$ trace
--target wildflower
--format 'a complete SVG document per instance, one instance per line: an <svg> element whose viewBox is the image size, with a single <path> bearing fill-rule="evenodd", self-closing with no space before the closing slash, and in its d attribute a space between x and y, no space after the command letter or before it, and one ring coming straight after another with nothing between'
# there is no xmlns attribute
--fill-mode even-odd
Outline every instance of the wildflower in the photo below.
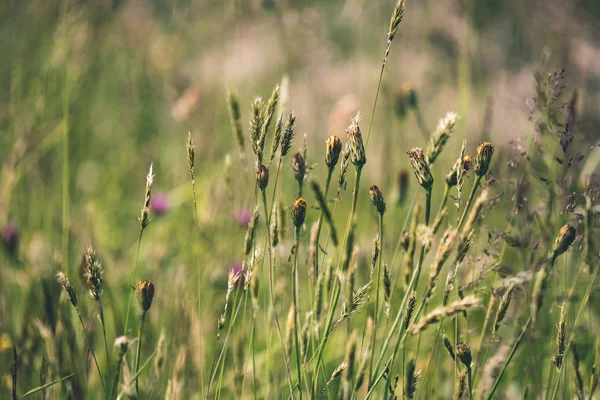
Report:
<svg viewBox="0 0 600 400"><path fill-rule="evenodd" d="M470 368L471 367L472 357L471 351L469 346L465 343L461 342L457 342L456 347L456 355L459 359L465 366L466 368Z"/></svg>
<svg viewBox="0 0 600 400"><path fill-rule="evenodd" d="M326 144L326 151L325 162L329 169L333 169L338 163L340 154L342 150L342 143L338 136L332 135L327 139Z"/></svg>
<svg viewBox="0 0 600 400"><path fill-rule="evenodd" d="M247 227L252 218L252 213L250 209L246 208L242 208L235 210L233 213L233 217L236 221L240 227L245 228Z"/></svg>
<svg viewBox="0 0 600 400"><path fill-rule="evenodd" d="M360 119L360 114L356 114L358 115L352 119L351 125L347 128L347 132L348 144L350 152L350 157L351 161L357 168L361 168L366 162L366 155L363 141L360 129L358 123Z"/></svg>
<svg viewBox="0 0 600 400"><path fill-rule="evenodd" d="M415 175L420 185L426 190L431 190L434 180L429 167L425 159L424 154L421 148L416 147L412 149L407 153L414 170Z"/></svg>
<svg viewBox="0 0 600 400"><path fill-rule="evenodd" d="M154 296L155 290L154 284L147 280L139 281L137 285L136 291L140 305L143 311L148 311L151 307Z"/></svg>
<svg viewBox="0 0 600 400"><path fill-rule="evenodd" d="M163 193L157 193L151 198L150 207L150 211L155 215L160 216L165 214L169 209L169 200L167 195Z"/></svg>
<svg viewBox="0 0 600 400"><path fill-rule="evenodd" d="M484 142L477 147L477 155L476 155L474 171L479 176L484 176L488 171L492 156L494 152L494 146L489 142Z"/></svg>
<svg viewBox="0 0 600 400"><path fill-rule="evenodd" d="M4 226L2 232L2 237L5 248L10 255L16 255L18 248L20 232L17 224L12 221L8 221Z"/></svg>
<svg viewBox="0 0 600 400"><path fill-rule="evenodd" d="M386 210L386 206L383 195L382 194L380 190L376 185L372 185L369 189L369 191L370 197L378 212L382 215L384 214Z"/></svg>
<svg viewBox="0 0 600 400"><path fill-rule="evenodd" d="M297 153L292 156L292 167L294 172L294 176L297 181L301 183L304 181L304 177L306 172L306 167L304 158L301 153Z"/></svg>
<svg viewBox="0 0 600 400"><path fill-rule="evenodd" d="M307 208L306 202L302 197L298 197L293 204L292 209L292 219L295 227L298 229L301 227L304 222L305 217L306 213L306 206Z"/></svg>

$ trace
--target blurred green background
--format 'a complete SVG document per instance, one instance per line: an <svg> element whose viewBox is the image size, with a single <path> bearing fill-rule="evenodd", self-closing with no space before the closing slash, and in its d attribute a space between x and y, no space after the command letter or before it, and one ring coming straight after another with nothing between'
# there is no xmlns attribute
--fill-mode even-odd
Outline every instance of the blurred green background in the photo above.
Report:
<svg viewBox="0 0 600 400"><path fill-rule="evenodd" d="M53 308L60 292L53 275L63 267L80 288L84 285L76 278L85 246L94 244L106 269L110 337L120 335L123 322L113 316L123 312L138 236L138 216L149 164L153 163L156 176L154 190L166 203L164 216L155 212L141 249L139 277L153 280L157 286L156 309L165 311L150 313L149 343L155 344L162 326L168 329L172 354L197 330L212 338L224 298L227 270L240 260L245 229L244 218L252 204L253 173L244 172L231 130L226 104L227 87L236 90L242 106L242 121L246 130L250 103L257 94L266 100L275 84L287 79L288 108L298 111L297 136L293 151L302 147L302 133L306 133L309 165L318 164L313 177L324 180L323 156L325 139L331 134L342 136L352 116L361 111L368 124L383 54L390 12L395 0L252 0L171 0L2 0L0 7L0 218L5 242L0 282L0 358L3 393L8 397L11 345L40 347L42 338L19 344L36 319L52 327L60 317ZM568 86L580 88L580 145L590 146L598 140L600 71L600 1L415 0L410 2L387 64L365 169L364 186L376 182L392 200L396 170L409 167L406 150L423 142L415 114L403 109L398 97L409 84L417 95L422 120L430 132L447 111L454 110L461 116L456 133L435 172L443 175L456 157L464 135L472 150L482 137L492 140L500 153L509 142L532 132L526 100L535 93L534 70L565 67ZM195 263L191 194L185 149L188 131L196 142L201 258L207 279L204 320L194 315ZM366 247L376 232L376 216L364 191L360 198ZM37 361L23 359L23 390L38 383ZM285 205L293 202L293 173L286 163L281 174ZM196 366L204 363L203 354L191 354L187 362ZM12 233L17 232L18 246L11 246ZM390 230L397 236L401 229L390 222ZM226 185L226 175L231 175L231 189ZM400 225L405 215L394 216Z"/></svg>

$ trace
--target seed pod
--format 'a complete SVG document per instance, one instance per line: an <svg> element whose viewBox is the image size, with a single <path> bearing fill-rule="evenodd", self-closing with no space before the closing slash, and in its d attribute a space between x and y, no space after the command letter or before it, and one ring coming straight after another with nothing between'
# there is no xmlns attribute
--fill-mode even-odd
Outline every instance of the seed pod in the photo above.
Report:
<svg viewBox="0 0 600 400"><path fill-rule="evenodd" d="M340 154L342 150L342 143L338 136L332 135L327 139L326 144L326 149L325 162L329 169L334 169L338 162Z"/></svg>
<svg viewBox="0 0 600 400"><path fill-rule="evenodd" d="M292 167L294 172L294 176L297 181L301 183L303 182L306 171L306 167L304 158L301 153L297 153L292 156Z"/></svg>
<svg viewBox="0 0 600 400"><path fill-rule="evenodd" d="M147 280L139 281L137 285L136 291L140 306L143 311L148 311L152 304L154 296L155 290L154 284Z"/></svg>
<svg viewBox="0 0 600 400"><path fill-rule="evenodd" d="M375 206L378 212L382 215L384 214L386 210L386 206L383 195L382 194L380 190L376 185L372 185L369 189L369 192L371 200Z"/></svg>
<svg viewBox="0 0 600 400"><path fill-rule="evenodd" d="M305 200L301 197L298 197L293 204L292 209L292 218L294 226L298 229L301 227L304 222L305 218L307 205Z"/></svg>
<svg viewBox="0 0 600 400"><path fill-rule="evenodd" d="M347 135L351 161L357 168L361 168L366 162L366 155L363 141L360 129L358 123L360 119L360 114L358 114L352 121L351 125L346 130Z"/></svg>
<svg viewBox="0 0 600 400"><path fill-rule="evenodd" d="M256 180L260 190L265 190L268 184L269 180L269 171L266 166L265 166L261 164L257 169L256 172Z"/></svg>
<svg viewBox="0 0 600 400"><path fill-rule="evenodd" d="M466 343L461 342L457 342L456 347L456 355L459 359L465 366L467 369L471 369L472 356L470 348Z"/></svg>
<svg viewBox="0 0 600 400"><path fill-rule="evenodd" d="M574 241L576 237L576 230L571 224L567 224L560 228L559 234L555 241L553 249L553 258L555 258L567 251Z"/></svg>
<svg viewBox="0 0 600 400"><path fill-rule="evenodd" d="M425 159L423 152L421 148L416 147L412 149L407 153L409 157L411 163L416 177L419 183L423 188L427 190L431 190L434 180L429 167Z"/></svg>
<svg viewBox="0 0 600 400"><path fill-rule="evenodd" d="M475 165L474 172L479 176L484 176L488 171L492 156L494 152L494 146L489 142L484 142L477 147L477 153L475 161Z"/></svg>

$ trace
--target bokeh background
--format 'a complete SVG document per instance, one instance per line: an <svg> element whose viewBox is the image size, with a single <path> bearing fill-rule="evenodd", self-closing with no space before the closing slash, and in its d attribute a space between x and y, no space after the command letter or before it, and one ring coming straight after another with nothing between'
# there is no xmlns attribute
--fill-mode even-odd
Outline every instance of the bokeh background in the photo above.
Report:
<svg viewBox="0 0 600 400"><path fill-rule="evenodd" d="M393 0L214 0L2 0L0 9L0 222L4 241L0 285L0 358L3 395L9 396L11 345L30 350L46 345L38 324L53 328L61 318L56 308L60 291L53 275L63 268L81 288L84 284L76 278L85 246L93 243L106 269L110 337L122 332L122 321L114 316L122 314L138 238L138 220L149 163L153 163L155 175L153 219L142 243L139 275L157 283L156 311L150 315L149 343L156 343L162 328L168 331L171 358L175 359L182 343L192 348L205 340L206 355L191 351L186 360L191 377L210 353L217 319L222 307L228 270L241 261L241 249L252 202L253 176L239 160L226 105L227 88L235 89L242 105L242 121L246 130L251 101L258 95L266 99L276 83L286 82L288 108L298 111L296 149L302 148L302 135L306 133L309 165L318 165L314 176L323 181L324 141L331 134L343 136L352 116L361 110L365 126L369 123ZM535 93L534 72L564 67L568 87L579 88L580 121L576 146L591 146L598 140L600 71L600 1L500 0L408 1L405 17L388 58L363 176L366 184L377 183L390 199L394 199L396 170L409 167L406 150L423 142L420 124L431 131L447 111L455 111L462 117L436 172L445 175L465 137L473 150L481 138L491 139L500 152L514 140L533 133L527 102ZM195 259L191 195L185 148L188 131L196 142L201 262L206 275L205 306L199 318L195 311ZM366 254L377 227L366 191L359 198ZM40 360L22 358L22 389L39 383ZM419 113L407 108L402 96L408 86L417 94ZM293 194L292 170L286 163L281 184ZM60 363L48 364L57 371L68 368ZM393 239L401 230L390 223ZM405 217L399 212L395 219L399 225ZM154 382L158 394L162 382Z"/></svg>

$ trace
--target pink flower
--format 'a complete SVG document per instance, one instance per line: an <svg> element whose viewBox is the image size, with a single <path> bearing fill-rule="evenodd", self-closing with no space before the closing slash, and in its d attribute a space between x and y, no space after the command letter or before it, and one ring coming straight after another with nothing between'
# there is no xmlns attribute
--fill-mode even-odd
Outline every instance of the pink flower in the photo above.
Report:
<svg viewBox="0 0 600 400"><path fill-rule="evenodd" d="M151 213L157 216L161 216L165 214L169 209L169 200L167 195L163 193L156 193L151 197L150 207Z"/></svg>
<svg viewBox="0 0 600 400"><path fill-rule="evenodd" d="M252 217L252 212L247 208L240 208L242 209L238 209L233 212L233 217L237 222L240 227L245 228L247 227Z"/></svg>

